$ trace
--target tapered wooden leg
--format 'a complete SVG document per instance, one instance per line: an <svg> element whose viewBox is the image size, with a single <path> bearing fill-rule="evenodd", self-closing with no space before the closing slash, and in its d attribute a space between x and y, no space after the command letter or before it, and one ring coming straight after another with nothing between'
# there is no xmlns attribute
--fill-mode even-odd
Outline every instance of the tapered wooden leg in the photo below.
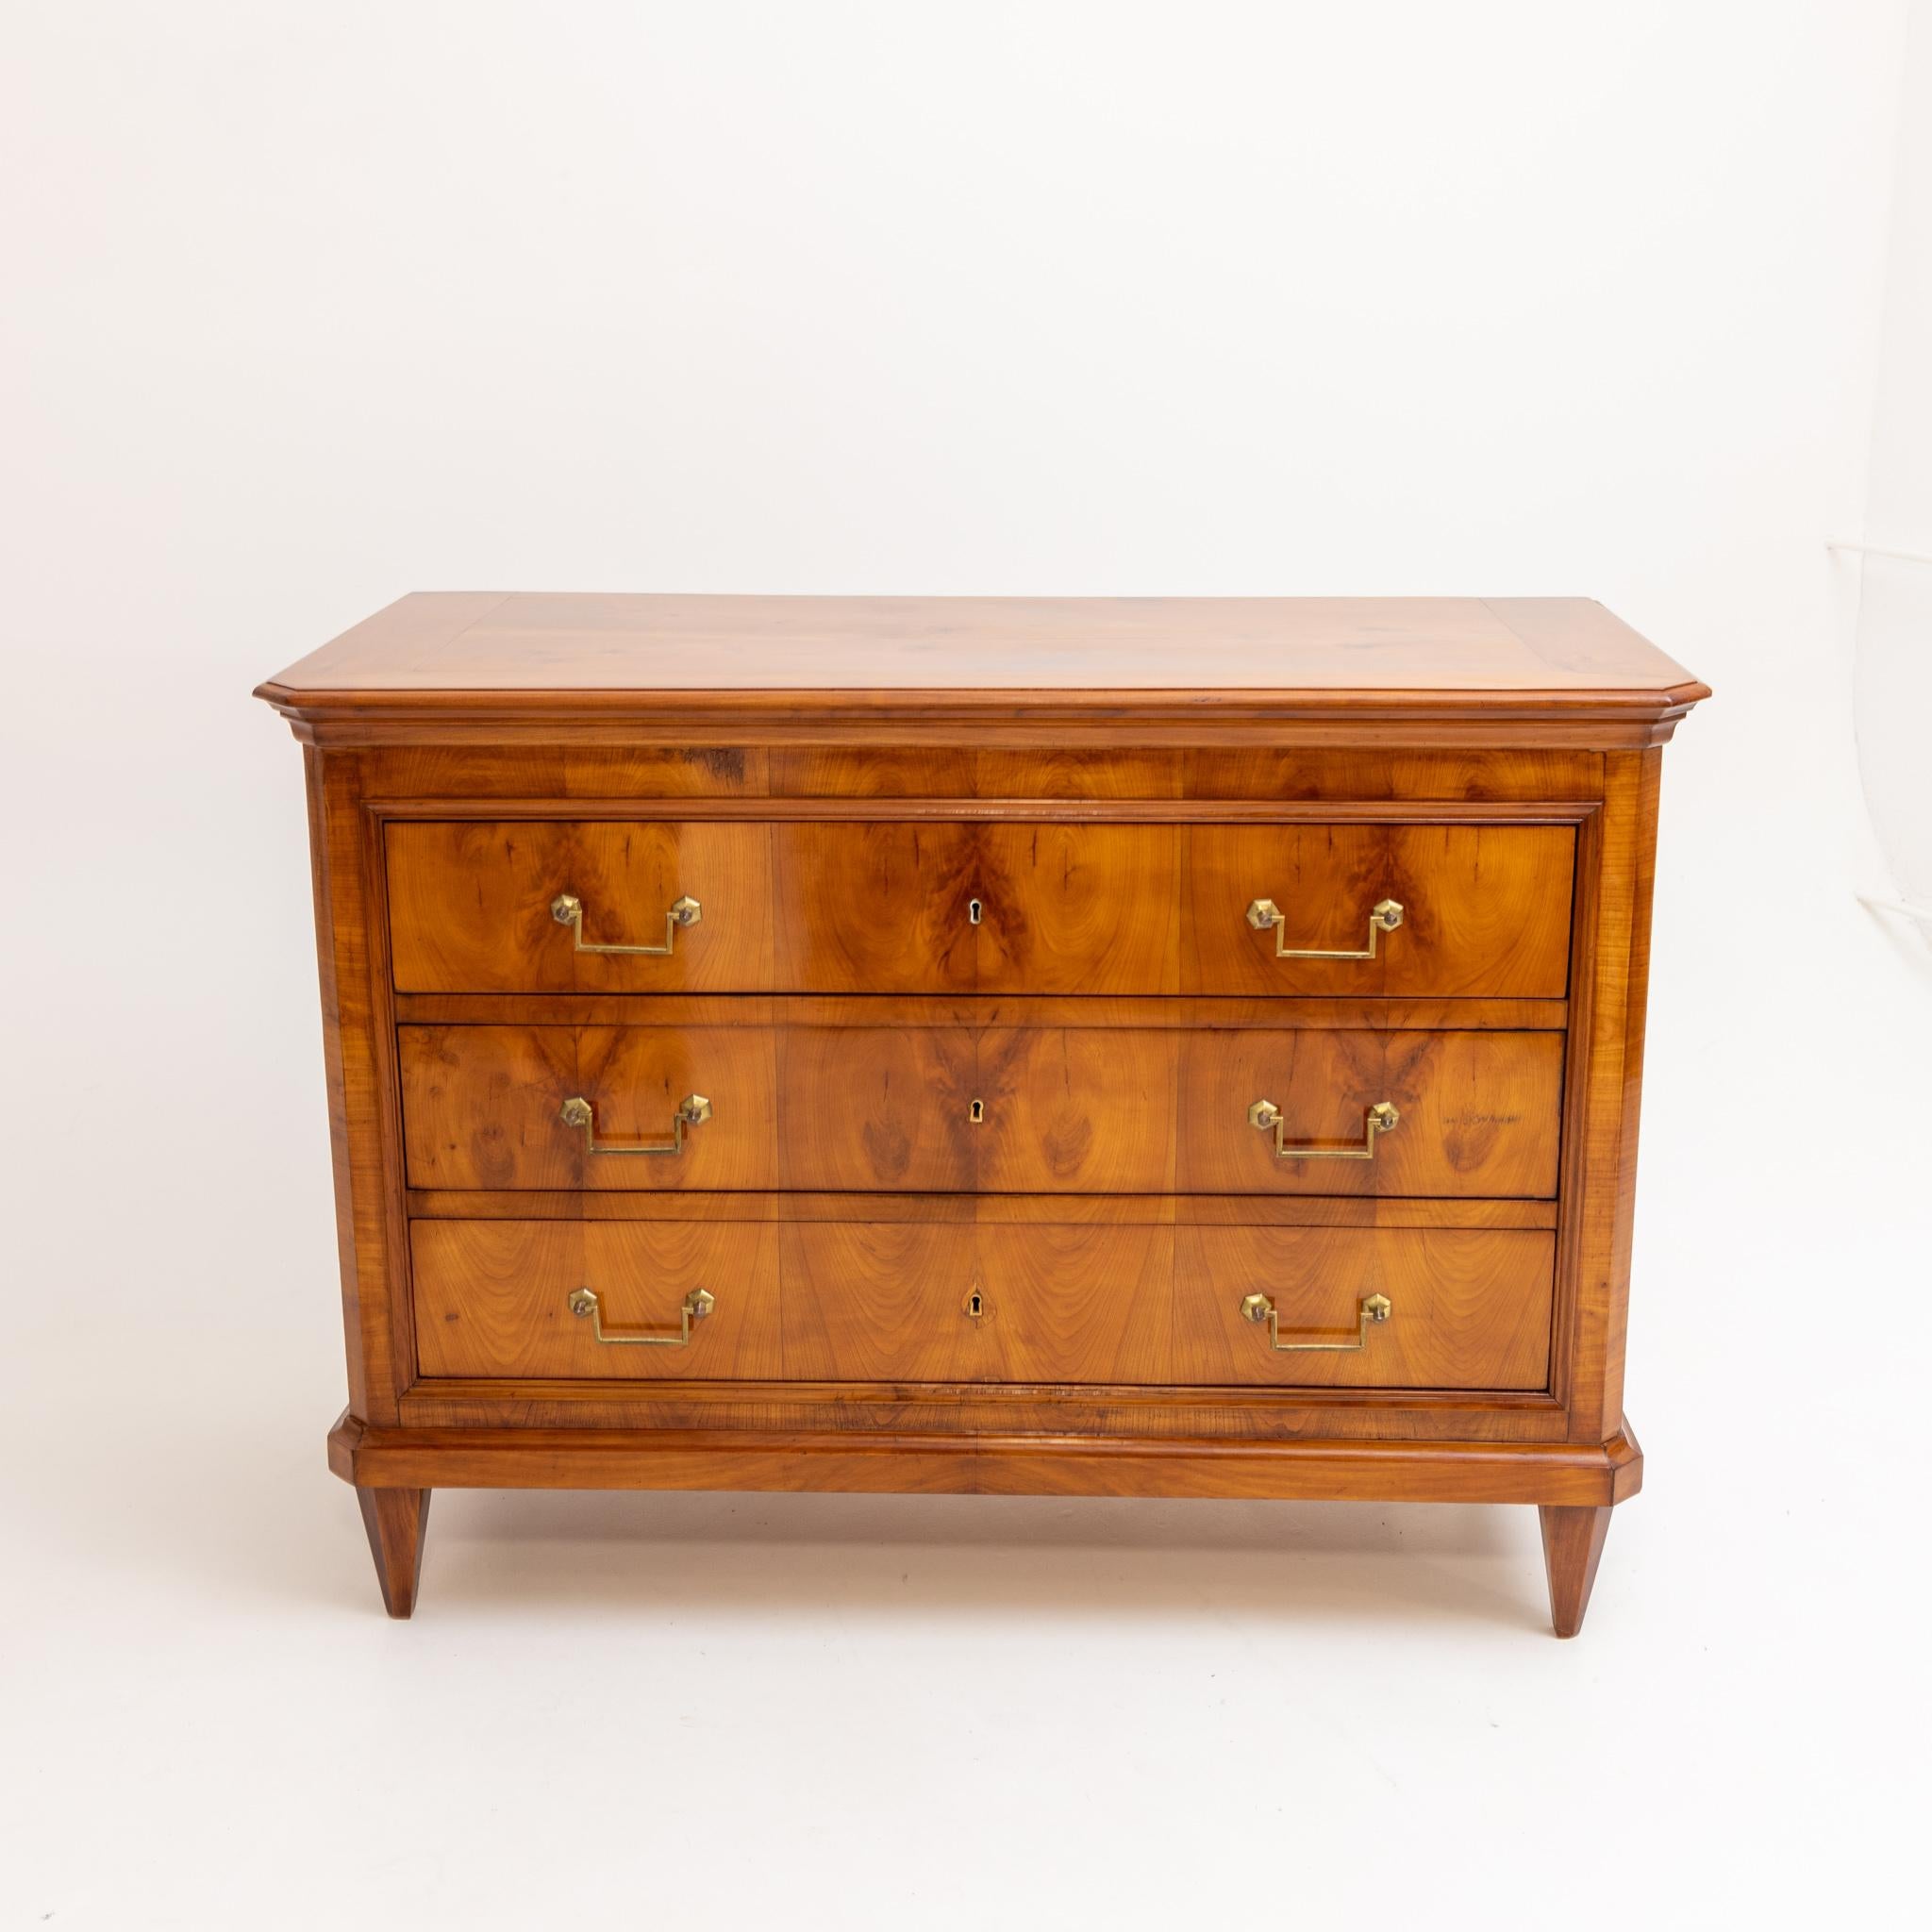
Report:
<svg viewBox="0 0 1932 1932"><path fill-rule="evenodd" d="M386 1607L391 1618L408 1619L414 1609L424 1537L431 1494L427 1489L375 1488L357 1487L357 1493Z"/></svg>
<svg viewBox="0 0 1932 1932"><path fill-rule="evenodd" d="M1610 1507L1573 1507L1540 1505L1539 1508L1555 1632L1558 1638L1572 1638L1580 1630L1589 1603L1612 1511Z"/></svg>

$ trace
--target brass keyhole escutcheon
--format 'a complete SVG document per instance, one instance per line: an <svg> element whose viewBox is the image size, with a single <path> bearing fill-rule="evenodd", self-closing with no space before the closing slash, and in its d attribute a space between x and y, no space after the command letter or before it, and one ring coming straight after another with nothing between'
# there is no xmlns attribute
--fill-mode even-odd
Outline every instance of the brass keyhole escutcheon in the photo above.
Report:
<svg viewBox="0 0 1932 1932"><path fill-rule="evenodd" d="M969 923L976 926L982 923L984 908L982 901L975 897L969 900Z"/></svg>
<svg viewBox="0 0 1932 1932"><path fill-rule="evenodd" d="M962 1311L968 1319L976 1323L988 1317L990 1312L988 1302L981 1289L975 1285L969 1292L962 1304Z"/></svg>
<svg viewBox="0 0 1932 1932"><path fill-rule="evenodd" d="M975 1098L971 1101L969 1108L969 1120L971 1124L978 1124L983 1123L985 1115L984 1103L981 1099Z"/></svg>

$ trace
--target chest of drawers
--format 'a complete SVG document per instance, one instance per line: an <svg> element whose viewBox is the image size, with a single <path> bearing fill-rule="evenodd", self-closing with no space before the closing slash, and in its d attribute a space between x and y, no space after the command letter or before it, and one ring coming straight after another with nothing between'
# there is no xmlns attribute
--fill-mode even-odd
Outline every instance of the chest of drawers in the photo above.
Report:
<svg viewBox="0 0 1932 1932"><path fill-rule="evenodd" d="M328 1457L358 1491L388 1609L410 1612L435 1486L838 1490L1514 1502L1540 1506L1556 1629L1579 1627L1612 1506L1637 1491L1642 1465L1621 1404L1660 744L1707 689L1594 604L1575 600L1022 600L438 594L407 597L259 687L302 740L307 772L349 1388Z"/></svg>

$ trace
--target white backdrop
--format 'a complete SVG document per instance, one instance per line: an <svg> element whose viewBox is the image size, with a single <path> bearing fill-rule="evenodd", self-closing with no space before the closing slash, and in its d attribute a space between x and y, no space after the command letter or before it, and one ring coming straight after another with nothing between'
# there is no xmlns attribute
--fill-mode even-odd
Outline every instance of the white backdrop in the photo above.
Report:
<svg viewBox="0 0 1932 1932"><path fill-rule="evenodd" d="M1161 1925L1347 1910L1357 1924L1767 1924L1877 1916L1924 1806L1913 1508L1925 1345L1932 974L1924 947L1853 902L1869 853L1851 744L1855 572L1822 547L1862 520L1907 14L1897 4L1010 5L5 4L0 103L0 499L6 1058L0 1653L0 1924L100 1926L519 1925L610 1912L707 1925ZM1548 1641L1533 1512L832 1498L438 1496L417 1622L382 1620L352 1502L321 1457L342 1383L299 756L252 682L408 589L1594 594L1716 687L1667 756L1628 1398L1651 1488L1616 1520L1584 1637Z"/></svg>

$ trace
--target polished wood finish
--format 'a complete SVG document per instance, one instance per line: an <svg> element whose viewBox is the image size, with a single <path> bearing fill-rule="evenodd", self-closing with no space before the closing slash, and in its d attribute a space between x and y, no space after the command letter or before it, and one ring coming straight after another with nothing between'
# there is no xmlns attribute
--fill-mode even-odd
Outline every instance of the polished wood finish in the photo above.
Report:
<svg viewBox="0 0 1932 1932"><path fill-rule="evenodd" d="M1547 1033L1300 1031L1278 1036L1257 1032L1183 1035L1178 1118L1185 1188L1194 1191L1548 1197L1556 1192L1562 1053L1561 1039ZM1385 1099L1399 1108L1400 1125L1375 1141L1374 1158L1363 1161L1278 1157L1271 1135L1250 1125L1247 1106L1265 1097L1280 1108L1286 1144L1331 1148L1361 1144L1367 1110Z"/></svg>
<svg viewBox="0 0 1932 1932"><path fill-rule="evenodd" d="M746 1029L494 1027L401 1028L398 1038L408 1179L416 1188L500 1188L764 1189L779 1185L775 1043L771 1034ZM567 1098L584 1097L593 1105L595 1141L619 1146L667 1141L681 1100L696 1093L715 1102L715 1118L688 1131L676 1156L591 1152L585 1133L560 1118Z"/></svg>
<svg viewBox="0 0 1932 1932"><path fill-rule="evenodd" d="M835 1221L932 1221L954 1224L1026 1224L1038 1222L1190 1225L1512 1228L1552 1230L1559 1224L1558 1203L1529 1199L1354 1198L1324 1196L1005 1194L770 1191L737 1193L597 1192L579 1191L408 1191L404 1199L411 1219Z"/></svg>
<svg viewBox="0 0 1932 1932"><path fill-rule="evenodd" d="M669 1221L615 1224L428 1221L412 1224L412 1250L420 1369L430 1377L599 1377L758 1381L787 1374L780 1318L777 1228L770 1224ZM693 1324L687 1347L599 1344L590 1322L570 1312L569 1296L582 1287L598 1294L607 1332L677 1333L681 1302L690 1290L702 1289L716 1296L709 1314Z"/></svg>
<svg viewBox="0 0 1932 1932"><path fill-rule="evenodd" d="M1608 1512L1641 1482L1621 1402L1660 752L1704 688L1600 608L1575 600L906 600L506 597L409 597L260 689L305 742L351 1410L330 1438L331 1465L359 1488L387 1603L410 1606L427 1494L435 1485L718 1487L1511 1501L1541 1505L1557 1627L1580 1622ZM1260 1097L1282 1109L1284 1141L1359 1142L1365 1108L1389 1098L1403 1116L1368 1161L1279 1160L1246 1111ZM1387 1293L1392 1313L1357 1349L1276 1353L1239 1307L1250 1291L1273 1296L1284 1337L1347 1339L1362 1294ZM675 1157L591 1154L558 1110L582 1093L603 1141L662 1138L690 1092L714 1103ZM673 1334L690 1284L717 1297L685 1347L600 1346L567 1297L593 1287L608 1332ZM550 912L559 891L582 899L586 942L658 944L674 898L703 903L662 956L586 953ZM1294 960L1286 948L1358 949L1382 897L1405 907L1373 959ZM1244 917L1265 896L1283 910L1280 939Z"/></svg>
<svg viewBox="0 0 1932 1932"><path fill-rule="evenodd" d="M596 992L698 992L768 990L774 980L769 834L761 825L661 820L627 823L409 823L390 824L386 837L391 953L397 991ZM699 922L678 929L667 957L599 954L576 949L571 930L552 918L552 902L564 891L575 894L584 906L583 938L592 943L663 945L667 909L684 894L700 901Z"/></svg>
<svg viewBox="0 0 1932 1932"><path fill-rule="evenodd" d="M328 1438L330 1467L358 1486L419 1480L457 1488L571 1488L1203 1497L1340 1501L1501 1503L1605 1507L1634 1495L1641 1453L1623 1433L1605 1442L1458 1441L1447 1455L1440 1441L1297 1440L1257 1443L1174 1435L1115 1438L872 1430L848 1434L761 1428L674 1429L419 1424L392 1429L343 1415Z"/></svg>
<svg viewBox="0 0 1932 1932"><path fill-rule="evenodd" d="M1447 824L1179 826L1050 822L719 823L687 817L631 821L394 823L386 831L391 949L398 992L730 992L1508 996L1560 1000L1566 991L1574 834L1568 826ZM1279 957L1275 933L1250 925L1247 907L1267 897L1285 908L1282 947L1362 948L1373 906L1391 897L1404 905L1404 922L1371 959L1312 960ZM703 910L661 957L585 952L550 911L564 891L582 901L587 942L661 944L666 909L688 894Z"/></svg>
<svg viewBox="0 0 1932 1932"><path fill-rule="evenodd" d="M542 1002L542 1017L551 1024L601 1025L766 1026L792 1024L814 1027L953 1026L973 1030L1044 1026L1179 1027L1184 1030L1440 1030L1565 1031L1569 1021L1565 1001L1519 999L1168 998L927 996L870 995L862 999L808 995L695 997L666 995L550 996ZM392 1004L397 1022L454 1024L514 1024L531 1010L528 1001L512 995L397 993Z"/></svg>
<svg viewBox="0 0 1932 1932"><path fill-rule="evenodd" d="M1566 992L1574 835L1567 826L1409 824L1197 825L1187 834L1189 871L1182 991L1227 994L1409 995L1563 997ZM1245 909L1257 897L1272 900L1286 915L1279 943L1291 949L1361 949L1372 907L1391 898L1405 908L1402 926L1380 937L1374 960L1313 960L1277 958L1275 936L1247 926Z"/></svg>
<svg viewBox="0 0 1932 1932"><path fill-rule="evenodd" d="M874 734L943 719L971 727L1024 709L1041 724L1092 716L1119 738L1123 715L1202 729L1216 719L1325 717L1360 743L1365 728L1422 721L1424 744L1475 724L1494 738L1518 720L1565 722L1579 744L1666 729L1708 690L1598 605L1576 599L944 599L422 593L405 598L267 681L259 692L305 728L400 724L420 741L469 724L514 739L519 724L593 726L601 718L758 719L754 740L789 737L785 724L862 721Z"/></svg>
<svg viewBox="0 0 1932 1932"><path fill-rule="evenodd" d="M786 989L838 992L966 992L975 986L977 933L969 917L974 829L957 823L907 821L857 824L840 822L805 823L782 828L783 856L773 883L780 938L777 951L778 983Z"/></svg>
<svg viewBox="0 0 1932 1932"><path fill-rule="evenodd" d="M1178 827L1002 823L976 828L977 885L985 908L975 953L977 991L1046 994L1171 993L1179 991L1182 920L1177 916L1186 838Z"/></svg>
<svg viewBox="0 0 1932 1932"><path fill-rule="evenodd" d="M391 1618L408 1619L414 1609L431 1492L427 1488L358 1487L357 1494L385 1607Z"/></svg>
<svg viewBox="0 0 1932 1932"><path fill-rule="evenodd" d="M1556 1636L1566 1639L1578 1634L1589 1604L1612 1512L1608 1506L1570 1506L1543 1503L1538 1508Z"/></svg>
<svg viewBox="0 0 1932 1932"><path fill-rule="evenodd" d="M966 1225L930 1221L759 1223L421 1221L412 1229L419 1362L425 1376L1183 1386L1540 1390L1546 1381L1555 1241L1545 1233L1486 1230L1208 1227L1093 1222ZM682 1296L702 1288L716 1301L685 1347L602 1345L567 1302L580 1286L596 1291L610 1329L676 1332ZM1361 1297L1381 1291L1395 1309L1357 1352L1274 1351L1265 1329L1241 1317L1241 1296L1257 1289L1277 1300L1284 1341L1354 1341Z"/></svg>
<svg viewBox="0 0 1932 1932"><path fill-rule="evenodd" d="M1140 1193L1282 1193L1553 1197L1564 1040L1552 1032L1236 1032L1031 1026L971 1031L941 1026L705 1029L455 1025L399 1029L407 1178L415 1189L758 1190ZM712 1101L712 1119L688 1132L676 1156L594 1152L560 1114L572 1095L592 1103L598 1143L663 1141L680 1099L692 1092ZM1367 1160L1282 1157L1249 1119L1250 1104L1265 1098L1281 1108L1286 1143L1320 1150L1361 1146L1368 1108L1391 1101L1402 1118Z"/></svg>
<svg viewBox="0 0 1932 1932"><path fill-rule="evenodd" d="M545 741L472 742L460 735L431 736L435 719L425 717L415 740L394 738L389 720L372 719L367 741L355 743L367 794L408 817L446 817L453 807L475 816L571 817L585 807L616 817L648 800L662 813L724 808L768 817L774 801L798 815L861 817L901 803L924 808L932 801L1027 802L1030 810L1109 802L1127 807L1160 802L1252 812L1257 804L1303 809L1426 801L1439 808L1548 813L1552 806L1601 797L1605 759L1600 749L1410 748L1390 742L1391 725L1358 734L1355 747L1260 741L1234 746L1123 742L1117 730L1108 745L1005 744L1007 729L989 720L974 726L973 745L882 742L880 730L827 726L801 744L771 745L748 721L737 742L681 742L641 709L616 741L591 723L558 728ZM333 745L345 750L353 727L339 714L319 727ZM868 800L862 814L841 801ZM311 729L297 716L298 738Z"/></svg>

